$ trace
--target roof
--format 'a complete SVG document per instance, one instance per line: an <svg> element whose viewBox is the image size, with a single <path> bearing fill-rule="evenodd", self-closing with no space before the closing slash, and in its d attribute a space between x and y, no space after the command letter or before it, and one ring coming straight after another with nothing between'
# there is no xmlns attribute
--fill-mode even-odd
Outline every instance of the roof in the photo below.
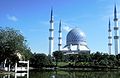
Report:
<svg viewBox="0 0 120 78"><path fill-rule="evenodd" d="M69 44L75 45L79 44L86 45L86 37L84 33L85 32L83 32L79 29L77 28L75 28L71 30L67 35L66 41L66 45L71 45Z"/></svg>

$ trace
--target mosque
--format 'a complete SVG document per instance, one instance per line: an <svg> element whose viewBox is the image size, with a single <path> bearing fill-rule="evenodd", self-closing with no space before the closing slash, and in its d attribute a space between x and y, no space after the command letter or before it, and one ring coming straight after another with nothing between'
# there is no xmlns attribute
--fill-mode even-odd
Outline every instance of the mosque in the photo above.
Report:
<svg viewBox="0 0 120 78"><path fill-rule="evenodd" d="M68 33L66 37L66 44L63 48L62 45L62 34L61 19L59 25L59 29L58 33L59 31L58 44L58 51L61 51L65 54L63 55L72 54L90 54L90 49L88 47L86 40L86 36L84 35L84 31L83 33L79 28L74 28L70 31ZM116 4L114 7L114 40L115 54L116 56L119 52L119 33L118 20L117 15ZM54 43L54 23L53 14L53 10L51 9L50 25L49 34L50 32L49 43L49 54L51 57L52 51L53 53ZM110 20L109 20L108 35L109 33L108 38L108 52L111 56L112 48L112 32L110 24Z"/></svg>
<svg viewBox="0 0 120 78"><path fill-rule="evenodd" d="M86 53L90 53L90 50L87 45L86 38L84 32L82 32L79 28L75 28L68 32L66 39L66 44L63 48L62 45L62 29L61 24L62 26L61 21L60 19L59 27L59 31L57 32L59 32L58 43L58 51L61 51L65 54L63 55L71 54L75 54ZM51 55L52 51L53 53L54 41L54 23L53 14L53 10L51 10L50 26L49 33L50 31L49 44L49 55Z"/></svg>

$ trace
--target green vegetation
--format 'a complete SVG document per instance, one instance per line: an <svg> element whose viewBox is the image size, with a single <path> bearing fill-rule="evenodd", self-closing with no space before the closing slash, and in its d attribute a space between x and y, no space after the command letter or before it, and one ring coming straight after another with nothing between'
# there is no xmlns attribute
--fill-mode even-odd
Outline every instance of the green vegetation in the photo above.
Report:
<svg viewBox="0 0 120 78"><path fill-rule="evenodd" d="M55 50L56 56L53 52L53 57L55 57L55 60L52 61L56 62L54 61L57 60L59 60L57 64L59 68L60 67L87 67L88 68L93 67L97 67L104 68L102 67L111 68L119 68L120 66L120 54L116 55L117 56L113 55L109 55L105 53L95 52L97 53L87 54L77 54L73 55L75 54L71 55L65 55L61 54L56 51ZM58 59L59 56L62 57L60 61L60 58Z"/></svg>
<svg viewBox="0 0 120 78"><path fill-rule="evenodd" d="M69 62L58 62L57 65L58 67L65 66L69 64ZM51 62L55 65L56 65L56 62Z"/></svg>
<svg viewBox="0 0 120 78"><path fill-rule="evenodd" d="M36 54L37 53L33 54L31 59L30 60L30 66L34 67L35 68L40 68L50 66L52 65L52 63L49 59L48 56L47 56L44 54L38 54L40 53Z"/></svg>
<svg viewBox="0 0 120 78"><path fill-rule="evenodd" d="M56 62L56 67L59 61L63 61L63 56L64 58L63 52L59 51L55 51L54 53L53 51L53 55Z"/></svg>
<svg viewBox="0 0 120 78"><path fill-rule="evenodd" d="M37 68L39 68L53 65L51 61L52 60L49 60L48 56L47 56L44 54L32 54L31 50L30 49L27 44L27 39L26 41L24 37L19 30L16 30L12 28L7 27L3 28L1 26L0 31L0 65L2 62L3 64L6 59L6 66L9 64L13 65L12 66L16 63L14 62L18 62L20 60L30 60L30 66Z"/></svg>
<svg viewBox="0 0 120 78"><path fill-rule="evenodd" d="M7 28L2 28L1 26L0 31L0 64L2 61L3 63L6 58L7 62L8 63L9 63L13 64L19 60L22 59L26 60L30 58L32 53L31 52L30 48L26 45L26 41L27 42L24 37L20 32L21 31L16 30L12 28L6 27ZM21 57L20 57L17 55L18 53L21 54Z"/></svg>

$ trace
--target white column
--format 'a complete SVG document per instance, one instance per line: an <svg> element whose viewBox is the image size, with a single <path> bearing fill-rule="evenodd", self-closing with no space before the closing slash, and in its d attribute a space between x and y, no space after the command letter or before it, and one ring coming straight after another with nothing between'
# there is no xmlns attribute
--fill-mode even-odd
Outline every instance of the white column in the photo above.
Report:
<svg viewBox="0 0 120 78"><path fill-rule="evenodd" d="M112 34L110 24L110 20L109 18L109 22L108 33L108 49L109 55L111 55L112 47Z"/></svg>
<svg viewBox="0 0 120 78"><path fill-rule="evenodd" d="M77 50L80 51L80 44L77 45Z"/></svg>
<svg viewBox="0 0 120 78"><path fill-rule="evenodd" d="M10 65L9 63L8 71L10 71Z"/></svg>
<svg viewBox="0 0 120 78"><path fill-rule="evenodd" d="M15 73L17 73L17 62L15 65Z"/></svg>
<svg viewBox="0 0 120 78"><path fill-rule="evenodd" d="M119 29L117 20L119 19L115 18L114 21L114 35L115 47L115 54L116 56L119 52Z"/></svg>
<svg viewBox="0 0 120 78"><path fill-rule="evenodd" d="M119 31L118 22L117 13L116 6L115 4L114 11L114 36L115 48L115 54L116 56L119 52Z"/></svg>
<svg viewBox="0 0 120 78"><path fill-rule="evenodd" d="M6 67L6 63L7 59L5 59L4 64L3 68L4 67L5 68Z"/></svg>
<svg viewBox="0 0 120 78"><path fill-rule="evenodd" d="M61 21L60 19L59 27L59 31L57 32L59 32L58 43L59 41L58 46L58 50L59 52L62 48L62 30L61 25Z"/></svg>
<svg viewBox="0 0 120 78"><path fill-rule="evenodd" d="M50 31L49 44L49 55L51 56L52 51L53 53L54 43L54 26L53 15L53 11L51 9L51 17L50 22L50 26L49 33Z"/></svg>

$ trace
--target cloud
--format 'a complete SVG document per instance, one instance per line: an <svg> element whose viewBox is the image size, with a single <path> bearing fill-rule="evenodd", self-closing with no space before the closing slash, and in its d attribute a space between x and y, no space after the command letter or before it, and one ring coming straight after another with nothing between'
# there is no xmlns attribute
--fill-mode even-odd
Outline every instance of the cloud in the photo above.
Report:
<svg viewBox="0 0 120 78"><path fill-rule="evenodd" d="M72 29L73 28L71 28L68 26L64 26L63 29L64 30L68 32Z"/></svg>
<svg viewBox="0 0 120 78"><path fill-rule="evenodd" d="M8 14L7 17L7 19L13 21L14 22L18 21L18 18L17 17L12 15L12 16Z"/></svg>
<svg viewBox="0 0 120 78"><path fill-rule="evenodd" d="M69 32L72 28L73 26L67 23L63 22L62 21L63 30L67 32Z"/></svg>
<svg viewBox="0 0 120 78"><path fill-rule="evenodd" d="M82 31L80 32L81 36L86 37L86 34Z"/></svg>

